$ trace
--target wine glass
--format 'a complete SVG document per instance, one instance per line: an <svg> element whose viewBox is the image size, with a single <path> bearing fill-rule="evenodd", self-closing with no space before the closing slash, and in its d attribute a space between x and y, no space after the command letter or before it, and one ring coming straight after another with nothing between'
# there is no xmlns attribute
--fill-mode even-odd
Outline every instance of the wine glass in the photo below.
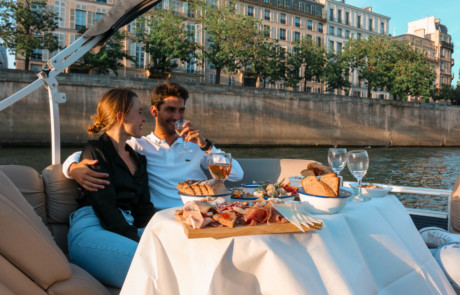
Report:
<svg viewBox="0 0 460 295"><path fill-rule="evenodd" d="M354 150L348 152L347 157L347 165L350 172L358 181L359 190L359 194L351 199L355 202L363 202L371 200L369 197L363 197L361 191L361 186L362 186L361 182L363 178L367 172L369 164L369 159L367 151L363 150Z"/></svg>
<svg viewBox="0 0 460 295"><path fill-rule="evenodd" d="M232 158L230 153L210 153L209 156L209 161L208 166L210 173L214 179L219 180L225 181L228 177L231 171L232 163Z"/></svg>
<svg viewBox="0 0 460 295"><path fill-rule="evenodd" d="M328 162L331 169L338 175L339 175L345 166L347 161L347 152L346 148L329 148L328 153Z"/></svg>
<svg viewBox="0 0 460 295"><path fill-rule="evenodd" d="M179 120L176 120L175 123L175 130L178 136L180 136L180 133L185 129L184 124L185 124L187 120L183 119ZM184 153L191 152L194 150L188 149L187 148L187 143L184 138L184 150L179 153Z"/></svg>

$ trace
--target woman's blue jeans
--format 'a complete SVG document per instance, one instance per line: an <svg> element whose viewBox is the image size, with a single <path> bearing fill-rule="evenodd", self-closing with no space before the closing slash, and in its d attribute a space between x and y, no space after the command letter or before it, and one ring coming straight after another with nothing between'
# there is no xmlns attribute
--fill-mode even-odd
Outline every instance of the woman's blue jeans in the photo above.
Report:
<svg viewBox="0 0 460 295"><path fill-rule="evenodd" d="M101 225L99 220L91 206L86 206L77 210L70 215L70 226L68 236L68 245L70 257L73 262L87 271L101 282L105 284L121 288L126 276L135 252L137 248L138 243L126 237L104 229ZM133 224L134 219L130 213L120 210L129 224ZM139 229L138 234L142 235L143 229Z"/></svg>

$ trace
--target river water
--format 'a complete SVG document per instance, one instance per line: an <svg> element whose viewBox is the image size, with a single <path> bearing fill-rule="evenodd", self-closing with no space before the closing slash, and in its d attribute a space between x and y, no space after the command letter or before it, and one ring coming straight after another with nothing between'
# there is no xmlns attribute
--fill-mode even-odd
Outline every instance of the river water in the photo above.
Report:
<svg viewBox="0 0 460 295"><path fill-rule="evenodd" d="M445 189L451 190L460 171L460 148L414 147L397 147L387 148L379 147L377 148L364 148L369 152L370 164L368 172L364 178L363 182L370 182L419 187L425 187ZM237 147L226 147L224 151L231 152L234 158L287 158L310 159L327 164L327 147L307 147L259 148ZM29 165L39 171L43 170L51 161L50 148L0 148L0 165L9 164ZM407 208L418 208L437 211L447 211L447 197L398 195L398 197ZM62 159L64 159L79 148L62 148ZM342 173L344 180L354 181L354 179L346 168Z"/></svg>

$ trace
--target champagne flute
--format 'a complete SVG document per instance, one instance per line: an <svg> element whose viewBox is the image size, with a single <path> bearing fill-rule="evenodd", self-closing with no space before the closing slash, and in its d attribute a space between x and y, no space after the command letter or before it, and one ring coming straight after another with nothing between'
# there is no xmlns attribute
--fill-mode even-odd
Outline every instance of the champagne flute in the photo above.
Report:
<svg viewBox="0 0 460 295"><path fill-rule="evenodd" d="M176 120L175 123L175 130L178 136L180 136L180 133L185 129L184 124L185 124L187 120L183 119L179 120ZM184 150L179 153L184 153L191 152L194 150L188 149L187 148L187 143L184 138Z"/></svg>
<svg viewBox="0 0 460 295"><path fill-rule="evenodd" d="M345 166L347 161L347 152L346 148L329 148L328 153L328 162L331 169L338 175L339 175Z"/></svg>
<svg viewBox="0 0 460 295"><path fill-rule="evenodd" d="M230 153L210 153L209 156L209 161L208 166L210 173L214 179L219 180L225 181L228 178L231 171L232 163L232 158Z"/></svg>
<svg viewBox="0 0 460 295"><path fill-rule="evenodd" d="M347 157L347 165L350 172L358 181L359 190L359 194L351 199L355 202L363 202L371 200L369 197L363 197L361 190L362 183L361 182L363 178L367 172L369 164L369 159L367 151L363 150L356 150L348 152Z"/></svg>

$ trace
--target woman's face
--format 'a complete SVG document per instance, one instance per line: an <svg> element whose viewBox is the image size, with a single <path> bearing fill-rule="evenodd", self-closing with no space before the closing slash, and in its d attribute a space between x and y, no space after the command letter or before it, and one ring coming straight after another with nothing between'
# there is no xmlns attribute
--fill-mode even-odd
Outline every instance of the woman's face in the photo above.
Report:
<svg viewBox="0 0 460 295"><path fill-rule="evenodd" d="M129 111L126 115L124 119L123 126L126 133L131 136L138 138L142 136L142 127L144 122L146 122L146 118L143 114L143 110L140 102L138 97L134 97L133 100L132 105Z"/></svg>

